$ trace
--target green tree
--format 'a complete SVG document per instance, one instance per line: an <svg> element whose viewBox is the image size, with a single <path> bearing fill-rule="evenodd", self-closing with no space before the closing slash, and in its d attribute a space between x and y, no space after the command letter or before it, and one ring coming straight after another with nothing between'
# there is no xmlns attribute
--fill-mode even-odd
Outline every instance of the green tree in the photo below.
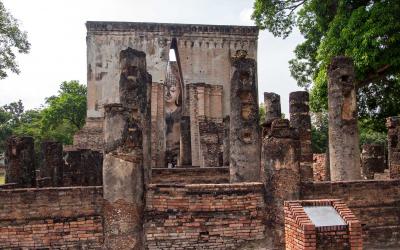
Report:
<svg viewBox="0 0 400 250"><path fill-rule="evenodd" d="M48 105L43 111L43 129L48 130L54 129L62 125L66 122L75 127L76 130L82 128L85 123L86 111L86 95L87 91L86 86L80 85L78 81L70 81L68 82L63 82L60 86L59 92L57 96L52 96L46 99L46 104Z"/></svg>
<svg viewBox="0 0 400 250"><path fill-rule="evenodd" d="M295 26L299 29L305 40L295 48L295 58L289 62L291 75L295 78L299 86L307 88L312 87L311 92L310 104L313 111L320 112L327 109L327 67L333 57L337 55L344 55L352 58L355 65L359 101L360 118L373 121L379 127L380 131L384 130L384 122L382 116L399 115L400 107L397 102L400 98L399 88L400 62L400 2L396 0L389 0L383 1L371 0L256 0L252 17L260 28L269 30L276 36L287 37L292 31ZM383 101L380 95L390 98ZM381 117L376 117L379 111Z"/></svg>
<svg viewBox="0 0 400 250"><path fill-rule="evenodd" d="M26 32L20 30L18 22L6 9L2 2L0 0L0 79L3 79L7 77L7 70L10 70L15 73L20 73L16 60L16 52L21 53L28 53L30 49L30 44L27 40L27 36Z"/></svg>

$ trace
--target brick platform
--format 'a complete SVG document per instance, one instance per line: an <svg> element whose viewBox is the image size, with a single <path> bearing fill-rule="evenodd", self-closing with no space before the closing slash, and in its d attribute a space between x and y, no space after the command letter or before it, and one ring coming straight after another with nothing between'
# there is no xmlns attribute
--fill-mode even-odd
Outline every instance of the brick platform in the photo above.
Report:
<svg viewBox="0 0 400 250"><path fill-rule="evenodd" d="M327 250L333 249L346 250L362 250L362 235L361 224L346 205L346 204L339 200L309 200L305 201L286 201L284 205L285 213L285 232L286 250L312 250L316 249ZM340 215L347 225L340 225L316 227L303 208L305 206L332 206Z"/></svg>

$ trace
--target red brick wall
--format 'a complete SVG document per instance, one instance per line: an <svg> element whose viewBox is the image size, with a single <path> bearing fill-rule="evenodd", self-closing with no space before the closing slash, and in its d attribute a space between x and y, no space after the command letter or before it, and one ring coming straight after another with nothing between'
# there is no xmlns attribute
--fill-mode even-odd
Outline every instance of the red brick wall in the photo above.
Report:
<svg viewBox="0 0 400 250"><path fill-rule="evenodd" d="M153 168L151 182L154 183L184 183L188 184L203 183L229 183L229 168L227 167L199 168L201 167L185 168Z"/></svg>
<svg viewBox="0 0 400 250"><path fill-rule="evenodd" d="M264 203L261 183L242 183L238 184L200 184L174 185L150 184L146 199L145 232L148 249L181 249L189 247L196 249L236 249L238 245L245 242L264 238L264 226L262 220L264 207Z"/></svg>
<svg viewBox="0 0 400 250"><path fill-rule="evenodd" d="M381 249L392 247L393 248L400 247L400 180L366 180L364 181L328 182L303 183L301 189L301 199L342 199L361 222L363 226L364 240L364 245L366 249L376 248Z"/></svg>
<svg viewBox="0 0 400 250"><path fill-rule="evenodd" d="M322 181L326 180L326 166L325 168L326 162L326 155L325 153L323 154L314 154L313 157L313 177L314 181Z"/></svg>
<svg viewBox="0 0 400 250"><path fill-rule="evenodd" d="M86 247L92 248L100 246L103 239L102 216L102 187L69 187L67 188L16 189L10 190L0 190L0 248L12 247L19 248L46 248L69 247L75 248Z"/></svg>

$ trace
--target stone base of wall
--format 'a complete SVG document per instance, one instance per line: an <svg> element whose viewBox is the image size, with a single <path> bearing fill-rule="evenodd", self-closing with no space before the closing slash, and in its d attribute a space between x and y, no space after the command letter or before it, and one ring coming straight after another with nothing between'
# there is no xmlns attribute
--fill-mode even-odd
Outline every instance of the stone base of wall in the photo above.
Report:
<svg viewBox="0 0 400 250"><path fill-rule="evenodd" d="M104 142L103 128L103 124L104 118L95 118L87 117L84 127L75 134L73 140L73 147L80 149L89 149L97 151L102 151Z"/></svg>

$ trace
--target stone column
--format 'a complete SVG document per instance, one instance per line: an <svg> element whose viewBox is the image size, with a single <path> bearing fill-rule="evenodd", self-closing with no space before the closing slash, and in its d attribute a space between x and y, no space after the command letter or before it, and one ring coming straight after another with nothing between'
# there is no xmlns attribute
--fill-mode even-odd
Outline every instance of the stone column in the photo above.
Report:
<svg viewBox="0 0 400 250"><path fill-rule="evenodd" d="M184 166L190 166L192 165L191 154L191 143L190 120L190 116L182 116L180 126L181 132L180 137L181 135L180 142L179 165Z"/></svg>
<svg viewBox="0 0 400 250"><path fill-rule="evenodd" d="M284 245L284 214L283 205L284 201L293 200L298 200L300 193L300 142L296 133L289 125L289 121L285 119L277 119L272 122L270 133L263 138L261 158L262 178L265 188L266 216L265 224L272 228L274 247L278 249Z"/></svg>
<svg viewBox="0 0 400 250"><path fill-rule="evenodd" d="M282 118L281 111L280 95L277 94L272 92L264 92L264 102L266 114L265 117L265 122L271 124L273 120Z"/></svg>
<svg viewBox="0 0 400 250"><path fill-rule="evenodd" d="M45 141L41 143L42 157L43 161L40 167L40 178L44 178L49 179L44 182L53 186L63 186L63 176L64 164L63 155L63 148L62 143L53 141Z"/></svg>
<svg viewBox="0 0 400 250"><path fill-rule="evenodd" d="M15 183L22 187L35 187L35 164L34 143L34 139L31 137L22 137L12 136L7 139L6 144L5 160L6 172L5 180L6 184L9 183Z"/></svg>
<svg viewBox="0 0 400 250"><path fill-rule="evenodd" d="M230 118L231 117L227 116L223 119L224 126L223 145L223 166L229 166L230 164Z"/></svg>
<svg viewBox="0 0 400 250"><path fill-rule="evenodd" d="M232 59L233 73L231 81L231 89L230 98L231 102L230 119L230 182L248 182L260 180L260 131L258 111L257 82L256 60L242 57Z"/></svg>
<svg viewBox="0 0 400 250"><path fill-rule="evenodd" d="M149 150L150 114L149 99L151 78L146 71L146 56L144 52L139 51L129 48L120 52L120 61L121 73L119 87L121 104L109 104L104 106L105 112L104 128L105 144L105 152L103 168L104 232L105 239L104 244L107 249L144 249L143 217L144 213L144 194L146 178L146 170L150 165Z"/></svg>
<svg viewBox="0 0 400 250"><path fill-rule="evenodd" d="M386 121L386 125L388 129L388 162L390 177L391 179L395 179L400 178L400 145L399 141L400 137L400 118L398 117L389 117Z"/></svg>
<svg viewBox="0 0 400 250"><path fill-rule="evenodd" d="M262 125L263 127L263 136L267 135L269 132L273 121L282 117L281 110L280 96L278 94L271 92L264 92L264 104L266 113L265 114L265 120Z"/></svg>
<svg viewBox="0 0 400 250"><path fill-rule="evenodd" d="M309 95L307 91L297 91L295 92L291 92L289 96L289 100L290 126L295 129L299 136L301 146L300 175L302 181L313 181L313 171L312 167L313 161L313 155L311 143L311 118L309 112Z"/></svg>
<svg viewBox="0 0 400 250"><path fill-rule="evenodd" d="M357 122L357 110L354 67L351 59L346 57L339 56L332 59L328 69L328 97L329 119L329 143L331 181L354 180L361 179L360 162L359 137Z"/></svg>
<svg viewBox="0 0 400 250"><path fill-rule="evenodd" d="M362 145L361 161L362 171L363 177L366 179L374 179L374 173L383 173L385 169L385 162L384 147L383 145L373 144L366 144Z"/></svg>

